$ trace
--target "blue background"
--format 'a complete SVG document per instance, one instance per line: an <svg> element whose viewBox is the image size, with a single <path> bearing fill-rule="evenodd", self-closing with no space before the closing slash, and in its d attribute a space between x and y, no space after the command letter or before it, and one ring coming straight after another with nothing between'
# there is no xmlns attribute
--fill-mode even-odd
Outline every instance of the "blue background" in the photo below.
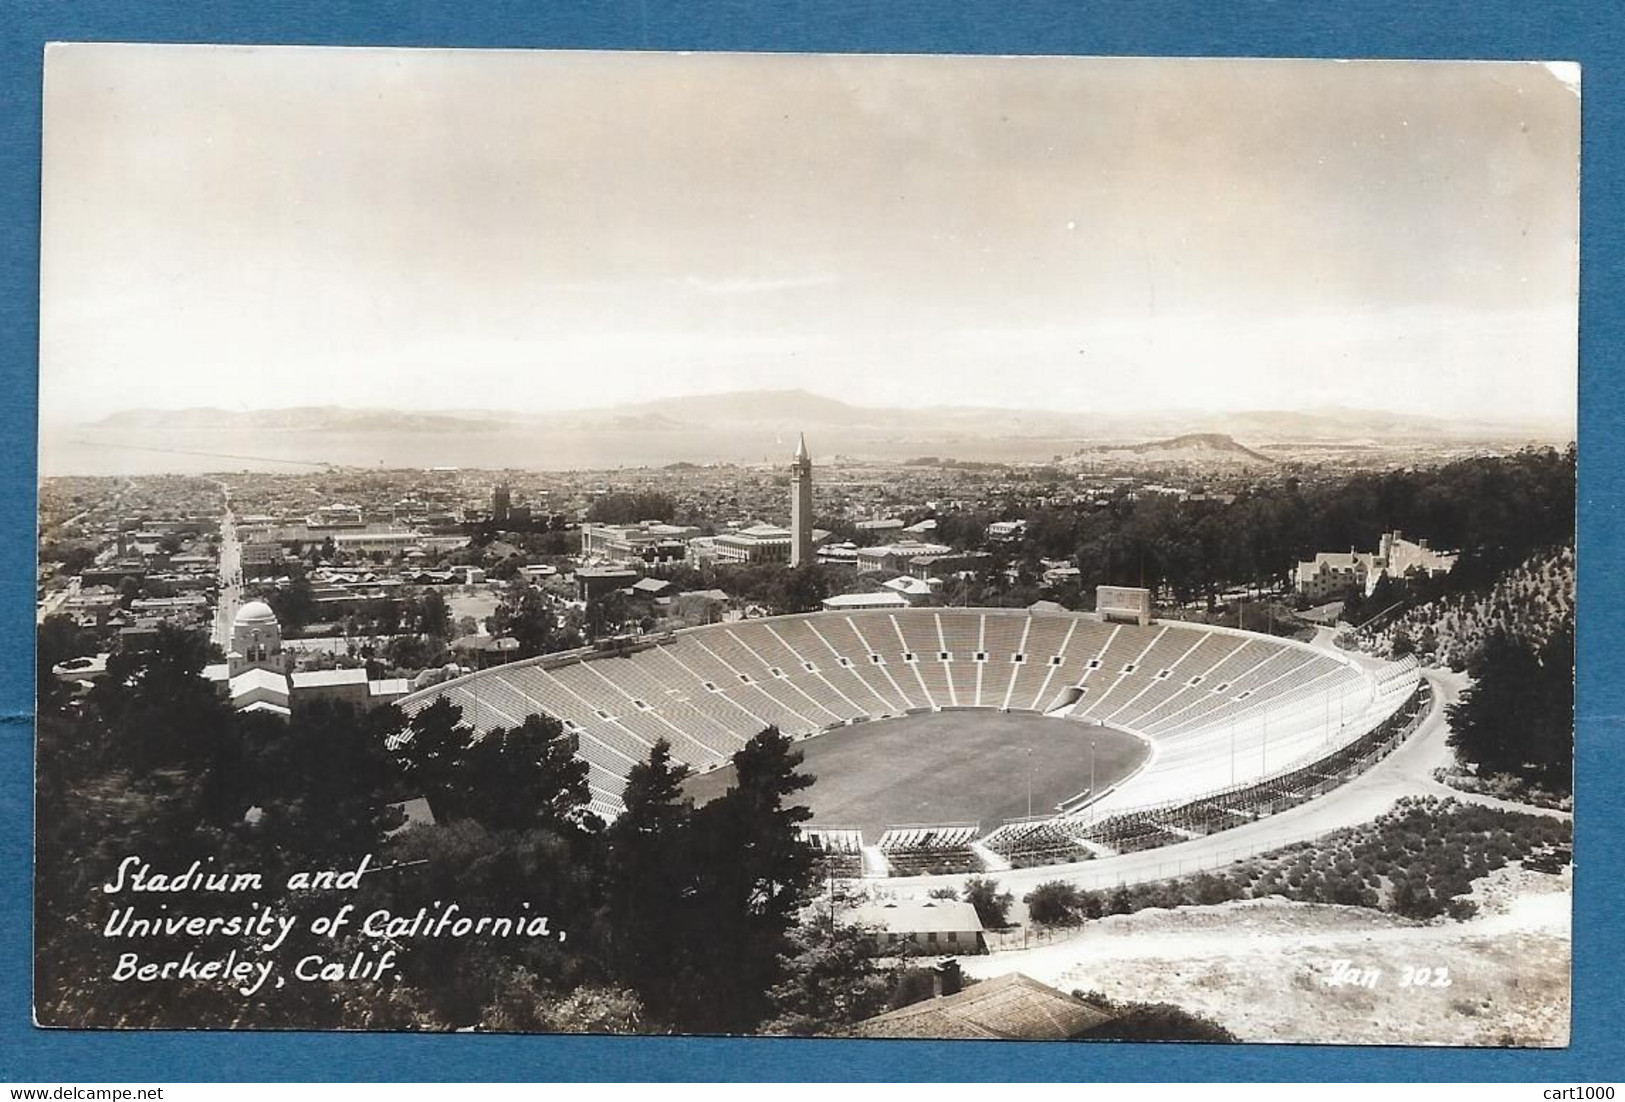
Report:
<svg viewBox="0 0 1625 1102"><path fill-rule="evenodd" d="M1617 1079L1625 980L1620 964L1621 764L1612 747L1625 704L1619 659L1621 447L1619 355L1622 264L1621 131L1625 6L1598 4L1347 0L1324 4L1150 0L1117 3L905 2L799 4L778 0L752 2L388 3L337 0L131 3L0 0L0 494L0 615L15 644L0 668L0 940L0 1079L12 1082L242 1080L873 1079L960 1080L1511 1079L1559 1085ZM43 43L52 40L717 50L1194 55L1578 60L1584 67L1580 579L1574 1024L1571 1048L1547 1052L1251 1046L1241 1047L327 1034L79 1033L35 1030L30 1023L31 736L40 106Z"/></svg>

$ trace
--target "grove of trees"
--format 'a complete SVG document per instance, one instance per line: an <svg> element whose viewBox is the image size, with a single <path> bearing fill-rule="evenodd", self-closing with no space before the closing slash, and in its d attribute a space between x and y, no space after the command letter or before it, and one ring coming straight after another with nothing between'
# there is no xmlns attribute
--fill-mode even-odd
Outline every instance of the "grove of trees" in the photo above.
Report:
<svg viewBox="0 0 1625 1102"><path fill-rule="evenodd" d="M42 697L40 711L36 912L38 1016L46 1024L78 1026L619 1030L704 1032L835 1030L884 1008L894 985L854 932L807 908L821 871L796 829L810 814L795 798L811 781L786 735L765 729L734 755L735 787L700 808L682 794L683 771L662 742L630 774L623 815L609 826L591 811L587 767L558 720L537 715L477 738L456 706L439 701L409 720L392 706L363 712L332 703L308 703L287 720L231 711L200 673L209 651L201 635L166 628L151 651L112 657L107 676L81 701ZM309 931L310 922L344 903L405 916L452 901L467 915L545 915L564 938L395 939L399 978L267 986L248 999L221 984L110 982L119 944L101 935L119 898L101 890L128 855L167 872L200 860L213 869L260 872L273 888L299 869L352 869L369 854L372 868L354 891L269 891L252 901L300 920L277 956L285 966L309 952L344 958L378 949L377 939L352 933L325 939ZM145 959L223 956L241 940L167 935L141 939ZM190 914L222 917L243 910L248 899L188 894L165 902ZM403 802L425 797L435 820L404 829ZM52 655L80 649L60 624L45 631Z"/></svg>
<svg viewBox="0 0 1625 1102"><path fill-rule="evenodd" d="M1050 505L1063 489L1059 483L1031 487L1031 497L937 514L937 538L959 548L991 550L1008 562L1035 563L1041 558L1070 560L1091 583L1150 586L1183 603L1202 599L1212 606L1225 587L1246 584L1262 587L1288 582L1296 563L1321 551L1373 547L1380 533L1394 529L1462 553L1450 583L1455 589L1478 586L1518 563L1532 550L1573 540L1575 508L1575 449L1569 449L1530 448L1508 456L1468 458L1440 466L1360 474L1311 482L1290 474L1244 488L1230 501L1211 495L1195 498L1121 492L1096 507ZM1027 521L1020 543L993 546L984 540L990 521L1018 518Z"/></svg>

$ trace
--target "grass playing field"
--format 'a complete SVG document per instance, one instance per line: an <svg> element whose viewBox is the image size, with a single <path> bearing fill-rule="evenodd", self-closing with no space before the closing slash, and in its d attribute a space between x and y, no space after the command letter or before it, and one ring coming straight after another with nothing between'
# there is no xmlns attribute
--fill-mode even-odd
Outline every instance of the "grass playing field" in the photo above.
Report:
<svg viewBox="0 0 1625 1102"><path fill-rule="evenodd" d="M818 779L800 798L813 810L815 826L862 828L866 843L876 843L886 826L977 821L989 830L1005 819L1028 815L1028 786L1030 777L1032 814L1050 813L1057 803L1089 790L1093 739L1095 783L1102 790L1137 768L1148 752L1141 741L1122 732L1033 715L967 710L932 713L842 727L797 744L805 759L802 769ZM684 789L701 804L721 794L734 780L731 766L690 780Z"/></svg>

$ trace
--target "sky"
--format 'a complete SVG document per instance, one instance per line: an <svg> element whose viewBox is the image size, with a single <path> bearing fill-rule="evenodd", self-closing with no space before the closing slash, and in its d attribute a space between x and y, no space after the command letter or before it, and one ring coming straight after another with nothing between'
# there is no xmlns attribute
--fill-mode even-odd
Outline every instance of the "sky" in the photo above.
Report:
<svg viewBox="0 0 1625 1102"><path fill-rule="evenodd" d="M47 52L42 206L41 421L87 421L124 408L340 406L575 410L691 393L798 387L855 404L1113 410L1363 407L1488 419L1576 418L1579 70L1531 63L1383 62L611 53L68 45Z"/></svg>

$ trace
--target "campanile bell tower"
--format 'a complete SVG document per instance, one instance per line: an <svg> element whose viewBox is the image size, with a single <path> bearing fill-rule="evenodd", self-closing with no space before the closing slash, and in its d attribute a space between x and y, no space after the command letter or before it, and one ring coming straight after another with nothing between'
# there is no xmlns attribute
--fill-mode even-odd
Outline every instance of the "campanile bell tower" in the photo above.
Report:
<svg viewBox="0 0 1625 1102"><path fill-rule="evenodd" d="M790 566L796 567L813 561L812 537L812 466L803 434L798 434L798 442L791 466L791 522L792 540Z"/></svg>

